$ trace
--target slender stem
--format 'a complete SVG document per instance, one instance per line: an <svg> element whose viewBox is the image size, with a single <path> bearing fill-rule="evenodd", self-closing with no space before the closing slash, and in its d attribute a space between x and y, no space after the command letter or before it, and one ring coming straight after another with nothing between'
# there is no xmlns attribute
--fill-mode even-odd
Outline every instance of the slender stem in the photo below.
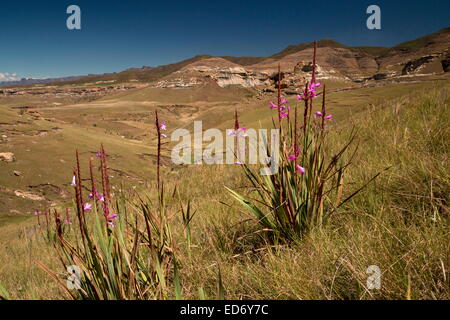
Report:
<svg viewBox="0 0 450 320"><path fill-rule="evenodd" d="M237 111L236 109L235 111L235 124L234 124L236 147L236 152L237 162L240 163L241 159L239 144L239 135L238 137L239 132L238 131L240 127Z"/></svg>
<svg viewBox="0 0 450 320"><path fill-rule="evenodd" d="M277 99L278 113L278 117L279 127L281 130L281 112L280 108L281 102L281 77L280 64L278 64L278 72L277 89Z"/></svg>
<svg viewBox="0 0 450 320"><path fill-rule="evenodd" d="M157 183L158 191L160 191L160 167L161 147L161 138L160 127L157 110L155 110L155 122L157 133Z"/></svg>
<svg viewBox="0 0 450 320"><path fill-rule="evenodd" d="M313 65L312 76L311 83L315 83L316 81L316 55L317 47L317 43L318 42L314 41L314 45L313 60Z"/></svg>
<svg viewBox="0 0 450 320"><path fill-rule="evenodd" d="M321 124L322 132L324 129L324 122L326 114L325 103L326 96L325 85L323 86L322 101L322 115Z"/></svg>

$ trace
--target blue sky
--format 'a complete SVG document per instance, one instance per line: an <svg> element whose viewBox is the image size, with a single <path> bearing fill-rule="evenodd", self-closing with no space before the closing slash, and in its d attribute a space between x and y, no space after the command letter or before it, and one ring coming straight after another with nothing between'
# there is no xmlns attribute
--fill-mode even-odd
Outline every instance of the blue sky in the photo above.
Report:
<svg viewBox="0 0 450 320"><path fill-rule="evenodd" d="M126 1L46 0L24 1L1 0L0 5L0 79L8 73L10 77L51 77L120 71L129 67L153 66L175 62L200 54L246 56L266 56L277 52L289 45L326 38L332 38L346 45L390 46L434 32L450 25L450 0L409 1L405 0L277 1L232 0L222 1L211 0L205 1L146 1L130 0ZM66 8L73 3L81 7L82 30L70 31L66 28ZM381 7L382 30L367 30L366 25L366 8L373 3Z"/></svg>

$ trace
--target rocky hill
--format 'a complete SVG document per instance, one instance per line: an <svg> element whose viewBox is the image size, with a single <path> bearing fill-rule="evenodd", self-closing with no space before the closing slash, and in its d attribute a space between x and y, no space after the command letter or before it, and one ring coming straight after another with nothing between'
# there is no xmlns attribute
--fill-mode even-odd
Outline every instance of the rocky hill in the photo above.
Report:
<svg viewBox="0 0 450 320"><path fill-rule="evenodd" d="M106 82L139 82L150 83L150 86L160 88L185 88L202 85L206 83L215 83L220 87L226 87L232 85L238 85L244 87L267 86L273 85L273 78L280 64L286 86L297 86L303 83L310 72L313 43L301 43L297 45L292 45L269 57L234 57L230 56L216 57L209 55L200 55L176 63L154 67L131 68L121 72L101 75L92 75L71 81L57 82L53 85L73 83L78 84ZM412 77L435 74L443 74L450 71L450 28L445 28L435 33L410 41L402 43L392 48L374 47L350 47L330 39L321 40L317 42L318 51L317 62L318 79L328 79L347 82L361 82Z"/></svg>
<svg viewBox="0 0 450 320"><path fill-rule="evenodd" d="M318 79L328 79L347 82L361 82L445 73L450 69L449 55L450 39L450 27L437 32L415 40L402 43L392 48L374 47L349 47L330 39L321 40L317 42L318 51L317 62ZM173 72L162 77L153 83L154 87L181 88L196 86L213 81L219 86L239 85L244 87L263 86L273 85L273 78L280 65L284 78L284 85L288 87L294 87L304 83L312 68L311 57L313 53L313 43L302 43L297 45L293 45L269 57L224 57L198 56L196 60L189 63L185 63Z"/></svg>

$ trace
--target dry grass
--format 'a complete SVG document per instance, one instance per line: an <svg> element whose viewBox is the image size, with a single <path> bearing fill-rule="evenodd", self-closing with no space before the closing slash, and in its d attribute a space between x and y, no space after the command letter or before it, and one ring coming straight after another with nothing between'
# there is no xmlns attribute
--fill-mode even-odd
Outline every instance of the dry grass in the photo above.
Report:
<svg viewBox="0 0 450 320"><path fill-rule="evenodd" d="M449 182L449 105L450 98L448 86L440 84L434 89L413 93L379 104L334 125L334 134L329 137L337 146L354 124L358 129L360 149L345 182L345 193L349 194L379 171L384 171L381 176L338 212L334 213L324 228L312 230L302 241L289 246L270 246L264 232L258 232L258 226L225 191L224 185L237 190L246 186L241 171L234 166L192 166L178 170L163 169L166 187L170 191L177 186L184 201L191 198L196 214L192 223L192 257L188 255L177 199L168 199L167 209L173 217L173 237L178 239L177 256L179 260L181 281L184 299L198 299L200 287L210 299L217 297L217 278L220 269L226 299L449 299L449 225L448 198L450 193ZM65 277L54 259L52 245L35 235L34 221L29 221L1 226L0 261L8 261L0 267L0 283L7 288L12 298L35 299L52 299L65 297L57 289L57 285L33 263L37 257ZM376 264L382 271L381 290L366 290L367 267Z"/></svg>

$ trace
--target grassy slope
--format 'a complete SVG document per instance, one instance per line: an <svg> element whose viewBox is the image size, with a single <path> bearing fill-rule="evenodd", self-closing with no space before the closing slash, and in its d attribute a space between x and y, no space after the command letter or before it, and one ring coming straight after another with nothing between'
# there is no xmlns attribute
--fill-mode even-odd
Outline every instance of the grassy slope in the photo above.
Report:
<svg viewBox="0 0 450 320"><path fill-rule="evenodd" d="M217 268L205 266L220 265L229 298L302 299L364 299L381 298L404 299L448 299L449 291L445 281L447 266L449 213L448 205L450 190L447 182L449 174L448 160L450 149L448 138L450 134L446 121L450 115L448 105L450 101L449 86L440 84L437 89L402 92L404 97L386 100L338 123L330 137L337 144L341 143L353 125L357 127L360 150L355 160L355 164L345 182L347 195L386 167L393 166L381 175L375 183L365 190L344 209L334 216L322 232L314 232L301 244L292 248L280 247L273 252L263 245L259 236L250 234L252 223L236 223L248 217L232 200L224 199L220 184L237 187L247 185L225 170L220 170L213 183L207 182L207 188L195 188L196 182L180 181L194 187L192 194L201 193L196 203L200 214L206 212L209 218L196 220L202 237L198 238L198 257L195 264L190 264L184 269L186 285L193 289L208 282L212 291ZM364 289L367 277L366 268L373 264L379 265L383 273L381 291L368 292ZM232 209L211 204L222 200L232 205ZM197 170L205 179L212 174L207 167L204 173ZM191 298L196 296L190 289Z"/></svg>
<svg viewBox="0 0 450 320"><path fill-rule="evenodd" d="M220 265L228 298L288 298L303 299L314 298L335 299L406 298L408 291L411 298L448 299L449 293L443 277L449 265L445 255L448 251L448 179L449 133L446 121L449 117L449 84L441 82L426 85L418 84L341 92L330 96L330 110L337 115L338 121L333 127L330 137L334 144L339 144L354 124L359 130L360 149L349 177L345 181L347 194L384 168L393 166L333 218L322 232L314 232L301 244L291 248L279 247L271 252L257 234L252 234L253 222L240 222L247 217L225 192L223 185L238 188L245 186L239 168L232 166L193 166L175 171L164 170L168 189L178 186L184 199L191 198L197 211L193 225L194 249L192 261L186 256L181 245L181 273L185 297L196 298L198 287L204 287L210 296L214 296L218 266ZM10 291L14 298L54 298L61 297L48 277L34 265L33 259L38 257L50 265L57 267L47 244L35 235L34 220L0 227L0 260L9 262L0 268L0 280ZM379 265L383 273L381 290L373 292L365 291L366 269L371 264ZM243 120L247 126L266 118L266 103L261 102L261 109L257 106L249 106L247 112L243 112ZM131 161L126 155L122 160L129 165ZM232 110L227 110L222 116L232 115ZM170 203L173 214L178 210ZM111 148L116 138L110 138ZM95 142L106 137L95 137ZM151 169L141 164L143 170ZM219 203L227 202L231 207ZM221 126L229 127L228 122Z"/></svg>
<svg viewBox="0 0 450 320"><path fill-rule="evenodd" d="M111 155L111 166L135 178L132 183L149 178L150 170L144 165L149 161L138 156L143 153L151 153L152 149L140 142L123 139L115 134L108 134L97 128L82 128L66 123L56 122L34 118L28 114L20 115L16 111L0 105L0 112L2 116L0 132L8 137L8 142L0 143L0 152L13 152L17 160L12 163L0 162L0 184L3 188L0 192L0 215L11 214L27 214L35 207L42 209L57 200L61 199L62 194L71 194L71 190L67 188L72 175L71 171L74 164L74 153L77 148L84 159L93 156L103 142ZM22 199L14 195L15 190L27 191L44 195L47 201L31 201L27 199ZM21 171L21 176L15 176L12 171ZM121 180L117 173L115 179ZM44 135L38 135L44 131Z"/></svg>

